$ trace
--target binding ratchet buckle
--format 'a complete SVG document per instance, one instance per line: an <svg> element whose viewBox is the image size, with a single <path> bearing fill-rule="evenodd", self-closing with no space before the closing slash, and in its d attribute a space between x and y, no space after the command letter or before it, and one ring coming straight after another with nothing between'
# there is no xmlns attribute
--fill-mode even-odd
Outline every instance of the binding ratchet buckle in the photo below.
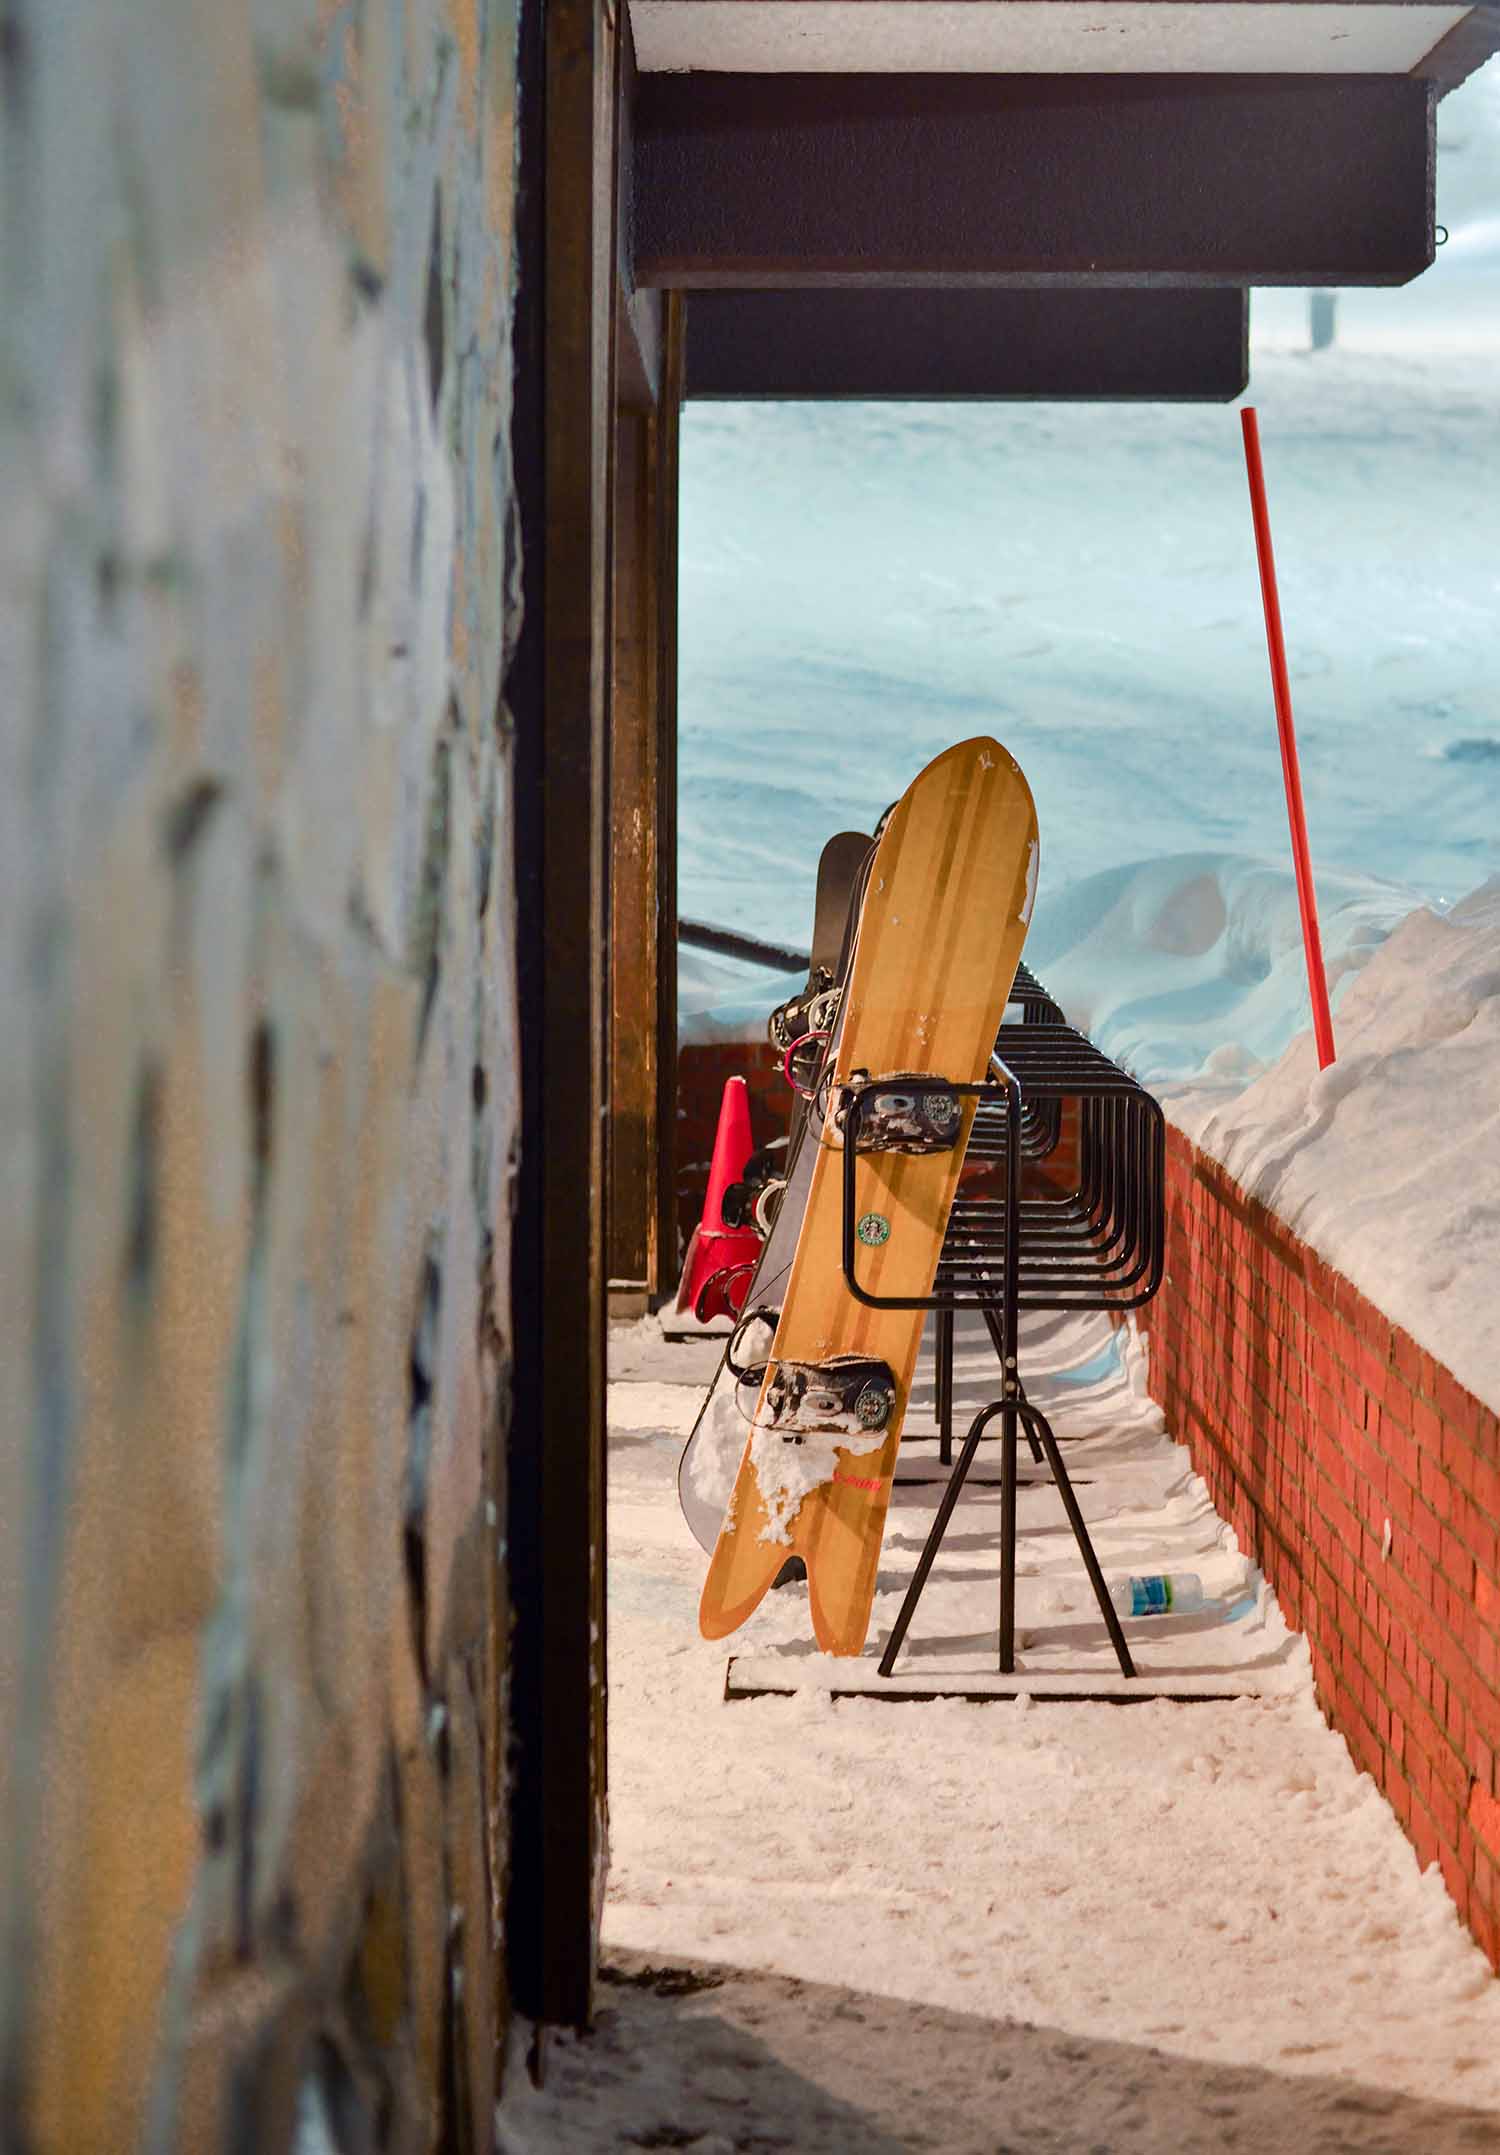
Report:
<svg viewBox="0 0 1500 2155"><path fill-rule="evenodd" d="M768 1035L773 1046L783 1053L812 1033L825 1033L831 1030L838 1010L841 992L828 968L820 966L813 969L806 989L773 1010L768 1021Z"/></svg>
<svg viewBox="0 0 1500 2155"><path fill-rule="evenodd" d="M850 1096L859 1094L860 1104L854 1143L855 1153L935 1154L952 1150L957 1143L963 1126L962 1102L957 1088L943 1077L920 1073L894 1073L872 1079L866 1071L855 1071L841 1089L834 1124L842 1130Z"/></svg>
<svg viewBox="0 0 1500 2155"><path fill-rule="evenodd" d="M777 1362L761 1402L760 1426L777 1430L786 1441L800 1444L808 1433L866 1436L886 1428L896 1404L896 1381L890 1367L879 1359L853 1354L833 1357L823 1363Z"/></svg>

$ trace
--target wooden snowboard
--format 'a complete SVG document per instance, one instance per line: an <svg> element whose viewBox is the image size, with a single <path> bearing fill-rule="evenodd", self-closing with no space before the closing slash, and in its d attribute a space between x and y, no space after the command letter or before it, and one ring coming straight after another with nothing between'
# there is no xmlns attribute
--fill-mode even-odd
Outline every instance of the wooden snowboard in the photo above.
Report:
<svg viewBox="0 0 1500 2155"><path fill-rule="evenodd" d="M679 1506L692 1533L706 1553L713 1552L745 1429L735 1404L735 1382L721 1360L678 1464ZM845 832L828 840L819 862L809 980L821 971L841 983L847 972L862 894L862 873L875 845L868 835ZM791 1119L784 1190L770 1233L760 1253L743 1308L780 1304L794 1257L811 1178L815 1150L807 1129L806 1103L799 1099Z"/></svg>
<svg viewBox="0 0 1500 2155"><path fill-rule="evenodd" d="M971 1083L984 1076L1029 925L1038 861L1036 813L1025 779L1009 753L982 737L947 750L921 773L892 812L872 862L841 1018L833 1086L861 1068L873 1078L914 1071ZM843 1154L831 1121L819 1133L808 1200L756 1420L778 1361L820 1363L847 1353L878 1357L895 1375L897 1403L883 1431L790 1442L769 1426L752 1428L699 1604L701 1631L709 1639L728 1635L752 1614L790 1554L806 1562L814 1633L824 1651L857 1655L866 1638L900 1434L925 1318L922 1312L870 1310L845 1287L841 1261ZM857 1216L885 1239L860 1250L859 1281L871 1293L906 1296L929 1295L974 1113L969 1101L957 1146L935 1154L863 1153L857 1169Z"/></svg>

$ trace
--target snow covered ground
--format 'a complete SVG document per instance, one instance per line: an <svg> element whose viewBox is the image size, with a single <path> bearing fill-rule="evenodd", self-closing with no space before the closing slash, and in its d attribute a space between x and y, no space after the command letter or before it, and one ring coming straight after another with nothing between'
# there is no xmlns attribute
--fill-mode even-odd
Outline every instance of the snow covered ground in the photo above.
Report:
<svg viewBox="0 0 1500 2155"><path fill-rule="evenodd" d="M1305 1654L1261 1586L1251 1613L1132 1625L1132 1642L1159 1672L1193 1659L1259 1694L1200 1704L891 1703L829 1696L807 1651L804 1589L776 1593L732 1644L813 1679L794 1696L725 1702L726 1649L700 1640L694 1618L704 1562L675 1505L676 1459L715 1359L711 1345L665 1346L646 1321L612 1335L610 1486L611 1858L601 2028L592 2040L555 2044L544 2090L513 2069L501 2127L506 2152L649 2147L1035 2151L1262 2148L1432 2150L1500 2148L1500 1988L1459 1924L1436 1870L1424 1875L1380 1796L1315 1710ZM1107 1570L1194 1567L1230 1609L1256 1582L1140 1388L1137 1352L1077 1319L1032 1333L1025 1363L1062 1439ZM1038 1675L1105 1661L1104 1635L1055 1500L1037 1488L1022 1497L1021 1660ZM994 1493L966 1496L913 1629L910 1657L930 1669L982 1661L995 1613ZM873 1662L937 1491L907 1487L895 1509L867 1660ZM984 1351L969 1341L959 1360L960 1393L977 1402L990 1379Z"/></svg>

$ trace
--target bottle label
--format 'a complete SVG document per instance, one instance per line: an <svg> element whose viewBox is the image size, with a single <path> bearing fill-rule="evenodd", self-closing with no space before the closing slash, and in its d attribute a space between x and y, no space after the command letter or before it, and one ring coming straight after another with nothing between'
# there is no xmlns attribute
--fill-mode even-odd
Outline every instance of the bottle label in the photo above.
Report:
<svg viewBox="0 0 1500 2155"><path fill-rule="evenodd" d="M1173 1598L1171 1579L1164 1575L1131 1578L1132 1615L1136 1617L1170 1612Z"/></svg>

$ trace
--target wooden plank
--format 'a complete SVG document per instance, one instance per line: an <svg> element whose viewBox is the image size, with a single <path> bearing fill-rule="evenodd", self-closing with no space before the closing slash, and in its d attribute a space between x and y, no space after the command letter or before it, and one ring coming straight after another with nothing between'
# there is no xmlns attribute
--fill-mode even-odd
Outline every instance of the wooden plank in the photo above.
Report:
<svg viewBox="0 0 1500 2155"><path fill-rule="evenodd" d="M660 393L662 362L662 319L664 295L654 290L636 291L632 296L622 283L617 289L616 310L616 354L617 394L621 408L645 412L655 409Z"/></svg>
<svg viewBox="0 0 1500 2155"><path fill-rule="evenodd" d="M516 722L518 982L523 1049L521 1158L512 1270L516 1383L510 1439L510 1562L515 1618L511 1692L515 1745L507 1947L513 2004L532 2020L582 2026L589 2016L605 1863L604 1369L604 1190L606 830L609 649L608 537L613 433L616 31L603 0L551 0L547 11L522 10L522 79L540 90L522 99L515 432L525 620L505 688Z"/></svg>
<svg viewBox="0 0 1500 2155"><path fill-rule="evenodd" d="M656 1300L675 1287L678 1257L675 1196L676 1010L675 710L677 435L681 374L680 302L669 295L652 294L662 314L661 397L655 407L639 411L622 401L618 419L614 540L614 678L611 723L611 1217L609 1269L613 1306L623 1311L627 1292Z"/></svg>
<svg viewBox="0 0 1500 2155"><path fill-rule="evenodd" d="M1248 293L1231 287L1177 290L973 288L945 290L701 291L686 295L688 399L765 398L1233 400L1248 382Z"/></svg>
<svg viewBox="0 0 1500 2155"><path fill-rule="evenodd" d="M634 277L639 284L685 287L1006 284L1400 284L1431 264L1434 239L1433 86L1416 77L1221 76L644 75L634 116Z"/></svg>
<svg viewBox="0 0 1500 2155"><path fill-rule="evenodd" d="M856 1698L896 1703L921 1703L951 1698L973 1703L1002 1703L1024 1695L1037 1703L1102 1703L1128 1705L1166 1699L1178 1703L1216 1703L1243 1697L1286 1695L1286 1679L1280 1672L1269 1680L1252 1667L1225 1671L1186 1671L1157 1676L1145 1671L1130 1679L1110 1670L924 1674L919 1670L896 1670L890 1678L880 1677L873 1661L823 1663L805 1672L789 1656L763 1655L729 1657L723 1695L727 1702L771 1696L795 1696L812 1690L833 1699Z"/></svg>
<svg viewBox="0 0 1500 2155"><path fill-rule="evenodd" d="M676 1182L678 1056L677 969L678 604L679 438L684 370L683 295L669 292L663 296L661 385L655 421L655 602L657 649L656 686L656 943L659 956L655 998L657 1087L655 1149L657 1162L654 1295L661 1298L675 1290L681 1258Z"/></svg>
<svg viewBox="0 0 1500 2155"><path fill-rule="evenodd" d="M614 543L614 665L611 743L611 893L610 1242L608 1266L612 1296L633 1285L649 1295L656 1276L657 1162L656 1006L660 956L657 945L657 633L655 600L654 423L651 414L622 408L617 423Z"/></svg>

